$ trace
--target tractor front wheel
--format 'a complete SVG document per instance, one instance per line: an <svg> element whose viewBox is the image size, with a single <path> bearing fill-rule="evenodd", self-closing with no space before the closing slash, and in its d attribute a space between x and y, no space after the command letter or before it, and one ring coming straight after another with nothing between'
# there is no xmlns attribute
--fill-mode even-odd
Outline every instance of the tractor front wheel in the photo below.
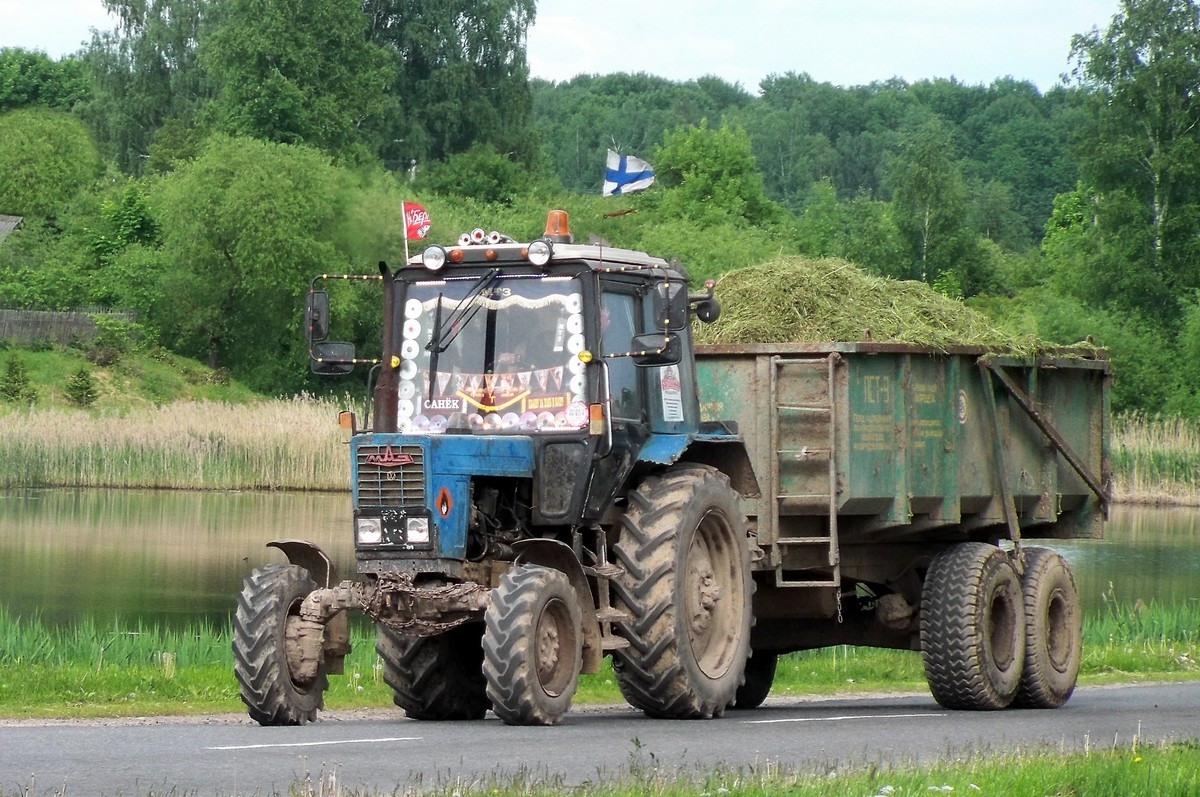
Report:
<svg viewBox="0 0 1200 797"><path fill-rule="evenodd" d="M265 726L302 725L314 720L318 710L323 707L323 695L328 685L324 662L304 662L304 650L314 646L302 644L305 635L312 632L299 617L299 609L305 597L317 587L305 569L296 565L270 564L253 570L245 579L238 597L233 626L234 673L239 685L239 692L251 718Z"/></svg>

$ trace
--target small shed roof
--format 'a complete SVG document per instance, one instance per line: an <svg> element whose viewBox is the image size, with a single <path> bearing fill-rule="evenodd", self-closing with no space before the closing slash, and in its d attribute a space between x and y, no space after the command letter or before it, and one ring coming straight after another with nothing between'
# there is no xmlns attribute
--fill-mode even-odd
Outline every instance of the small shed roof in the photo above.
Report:
<svg viewBox="0 0 1200 797"><path fill-rule="evenodd" d="M0 240L2 240L11 232L21 225L24 217L0 214Z"/></svg>

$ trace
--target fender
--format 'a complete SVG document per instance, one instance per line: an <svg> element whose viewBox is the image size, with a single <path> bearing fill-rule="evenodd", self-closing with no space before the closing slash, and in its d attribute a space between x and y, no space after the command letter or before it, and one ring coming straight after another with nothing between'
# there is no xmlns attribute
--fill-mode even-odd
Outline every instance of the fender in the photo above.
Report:
<svg viewBox="0 0 1200 797"><path fill-rule="evenodd" d="M329 556L315 543L303 540L287 539L268 541L267 546L281 550L291 564L303 568L320 588L329 589L337 584L336 568ZM344 673L344 659L351 649L349 642L348 613L343 610L331 616L325 624L322 645L327 674L340 674Z"/></svg>
<svg viewBox="0 0 1200 797"><path fill-rule="evenodd" d="M568 578L577 595L583 616L582 628L583 644L581 672L587 674L599 673L602 656L600 636L596 610L592 597L590 586L582 566L571 547L559 541L550 539L530 539L515 542L512 547L517 554L515 563L540 565L563 572Z"/></svg>

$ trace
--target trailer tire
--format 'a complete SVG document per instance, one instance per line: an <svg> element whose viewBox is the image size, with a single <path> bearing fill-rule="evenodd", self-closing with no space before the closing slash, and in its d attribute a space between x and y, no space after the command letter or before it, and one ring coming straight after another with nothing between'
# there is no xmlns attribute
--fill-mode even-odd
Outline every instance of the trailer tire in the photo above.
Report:
<svg viewBox="0 0 1200 797"><path fill-rule="evenodd" d="M734 700L744 678L752 620L752 585L745 521L727 477L712 467L686 464L645 480L630 496L613 556L625 572L613 582L615 605L631 618L616 625L630 646L613 652L614 673L622 694L630 705L653 717L682 719L719 717Z"/></svg>
<svg viewBox="0 0 1200 797"><path fill-rule="evenodd" d="M1019 578L1006 553L995 546L983 543L961 543L941 552L932 562L924 582L921 611L921 644L926 679L936 702L949 709L995 710L1007 707L1017 695L1023 667L1025 639L1025 610Z"/></svg>
<svg viewBox="0 0 1200 797"><path fill-rule="evenodd" d="M268 564L254 570L246 576L238 596L233 626L234 673L239 685L239 693L252 719L264 726L302 725L314 720L318 710L323 707L323 695L328 685L324 662L319 664L314 677L302 681L295 678L288 657L288 628L299 622L299 607L304 598L317 587L305 568L288 564Z"/></svg>
<svg viewBox="0 0 1200 797"><path fill-rule="evenodd" d="M778 657L777 653L753 652L746 664L744 682L737 690L732 709L745 710L756 708L762 704L769 695L777 669Z"/></svg>
<svg viewBox="0 0 1200 797"><path fill-rule="evenodd" d="M483 718L490 706L483 674L482 625L478 623L462 625L441 634L429 637L404 636L381 623L377 625L376 650L383 663L383 680L393 691L393 701L410 719L432 721L478 720Z"/></svg>
<svg viewBox="0 0 1200 797"><path fill-rule="evenodd" d="M1064 704L1072 694L1077 681L1082 651L1082 613L1077 590L1070 568L1059 554L1045 548L1026 548L1024 573L1021 578L1024 599L1026 646L1023 673L1014 706L1026 708L1056 708Z"/></svg>
<svg viewBox="0 0 1200 797"><path fill-rule="evenodd" d="M577 687L582 661L582 613L575 590L565 573L542 566L523 564L512 567L502 578L486 611L482 646L484 655L483 670L486 680L486 693L497 716L508 725L551 725L557 723L569 708Z"/></svg>

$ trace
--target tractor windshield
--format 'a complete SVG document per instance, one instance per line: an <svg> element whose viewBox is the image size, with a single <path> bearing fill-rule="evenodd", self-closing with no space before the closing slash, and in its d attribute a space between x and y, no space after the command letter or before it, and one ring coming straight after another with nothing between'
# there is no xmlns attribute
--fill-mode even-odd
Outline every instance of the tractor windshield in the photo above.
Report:
<svg viewBox="0 0 1200 797"><path fill-rule="evenodd" d="M569 277L515 277L491 273L409 283L401 304L403 317L397 428L404 432L429 433L481 431L526 433L573 431L588 426L585 365L577 356L584 348L581 290L577 279Z"/></svg>

